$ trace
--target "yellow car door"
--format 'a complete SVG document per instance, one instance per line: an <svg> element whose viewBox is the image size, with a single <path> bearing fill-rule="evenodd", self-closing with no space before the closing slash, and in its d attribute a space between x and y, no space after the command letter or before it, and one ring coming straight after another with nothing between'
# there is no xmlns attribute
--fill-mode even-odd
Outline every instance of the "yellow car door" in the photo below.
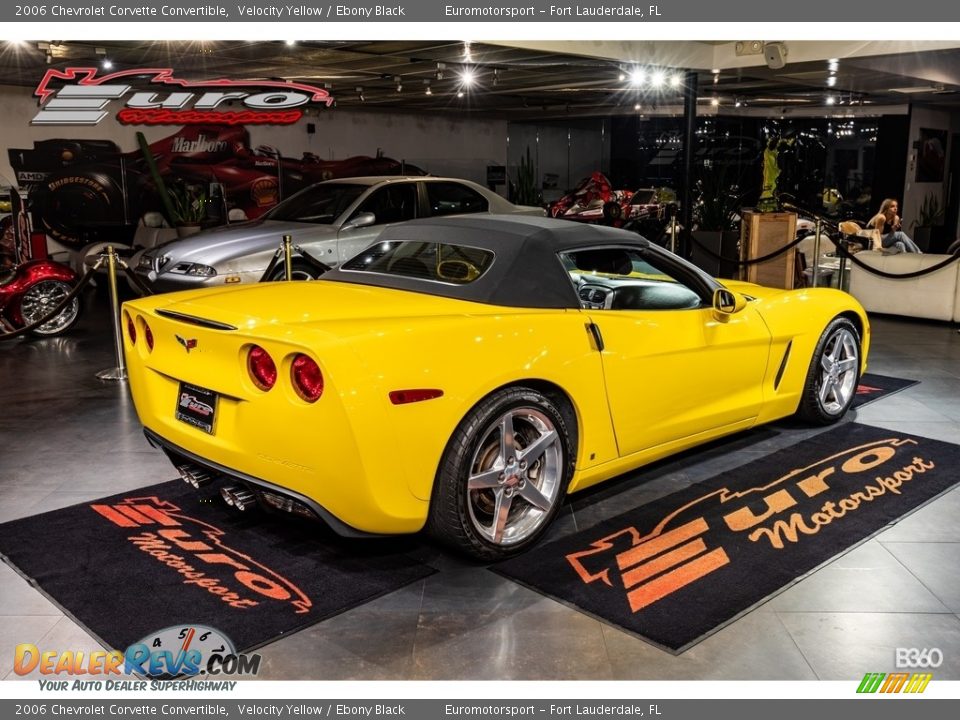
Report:
<svg viewBox="0 0 960 720"><path fill-rule="evenodd" d="M578 284L578 294L590 320L601 352L607 399L621 457L691 437L716 435L750 425L757 416L763 401L763 381L767 366L771 337L761 316L749 303L734 313L719 313L712 308L712 294L719 285L699 270L658 248L615 247L563 253L562 259Z"/></svg>
<svg viewBox="0 0 960 720"><path fill-rule="evenodd" d="M726 428L739 423L750 424L757 415L762 402L762 383L767 362L770 337L762 318L750 307L724 321L717 319L712 307L673 310L593 310L590 315L603 340L602 356L607 395L620 455L624 456L677 440Z"/></svg>

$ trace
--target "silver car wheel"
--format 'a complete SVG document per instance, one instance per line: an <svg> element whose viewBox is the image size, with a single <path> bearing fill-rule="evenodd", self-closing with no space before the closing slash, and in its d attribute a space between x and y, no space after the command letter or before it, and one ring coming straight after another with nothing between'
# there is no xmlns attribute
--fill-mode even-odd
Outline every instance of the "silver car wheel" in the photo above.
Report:
<svg viewBox="0 0 960 720"><path fill-rule="evenodd" d="M495 421L484 433L471 462L467 485L467 500L469 517L475 530L488 541L501 546L510 546L521 542L538 531L547 518L559 495L564 464L564 453L560 435L550 418L540 410L530 407L513 408Z"/></svg>
<svg viewBox="0 0 960 720"><path fill-rule="evenodd" d="M24 294L21 301L21 315L26 325L30 325L46 316L72 292L70 284L57 280L45 280L37 283L28 289ZM33 332L40 335L55 335L74 322L79 312L79 299L75 298L72 302L67 304L60 313L45 323L35 328Z"/></svg>
<svg viewBox="0 0 960 720"><path fill-rule="evenodd" d="M822 410L830 415L838 415L846 409L855 394L860 363L859 344L853 333L845 327L839 327L827 340L820 361L819 383L817 393Z"/></svg>

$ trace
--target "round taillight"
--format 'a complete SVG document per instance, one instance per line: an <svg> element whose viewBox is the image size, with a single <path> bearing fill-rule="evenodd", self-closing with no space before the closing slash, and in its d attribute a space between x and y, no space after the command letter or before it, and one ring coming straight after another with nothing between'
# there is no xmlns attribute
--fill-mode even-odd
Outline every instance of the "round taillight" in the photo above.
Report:
<svg viewBox="0 0 960 720"><path fill-rule="evenodd" d="M267 391L273 387L277 378L277 369L273 360L267 351L258 346L253 345L248 354L248 370L253 382L260 390Z"/></svg>
<svg viewBox="0 0 960 720"><path fill-rule="evenodd" d="M131 344L136 344L137 335L135 323L133 319L129 313L124 313L125 318L126 322L126 326L128 334Z"/></svg>
<svg viewBox="0 0 960 720"><path fill-rule="evenodd" d="M322 373L317 363L311 357L301 354L294 356L291 369L292 384L299 397L307 402L312 403L319 399L323 392L324 386L324 381Z"/></svg>
<svg viewBox="0 0 960 720"><path fill-rule="evenodd" d="M148 324L144 321L144 335L148 350L152 351L154 347L154 338L151 329Z"/></svg>

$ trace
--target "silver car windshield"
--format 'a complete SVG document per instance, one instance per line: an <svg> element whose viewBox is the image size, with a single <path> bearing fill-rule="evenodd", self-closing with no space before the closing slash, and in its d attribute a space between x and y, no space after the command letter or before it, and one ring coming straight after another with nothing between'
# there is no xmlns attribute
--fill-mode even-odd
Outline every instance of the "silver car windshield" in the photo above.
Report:
<svg viewBox="0 0 960 720"><path fill-rule="evenodd" d="M368 189L365 185L342 183L325 183L309 187L284 200L265 215L266 219L280 221L287 221L318 224L331 224L356 200Z"/></svg>

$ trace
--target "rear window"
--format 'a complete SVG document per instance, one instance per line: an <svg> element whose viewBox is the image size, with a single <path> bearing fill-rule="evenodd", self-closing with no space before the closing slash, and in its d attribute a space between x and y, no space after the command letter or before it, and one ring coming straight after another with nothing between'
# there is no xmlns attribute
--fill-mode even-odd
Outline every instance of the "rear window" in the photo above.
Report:
<svg viewBox="0 0 960 720"><path fill-rule="evenodd" d="M488 250L453 244L412 241L379 242L344 264L341 270L372 273L462 285L472 283L483 275L493 263L495 254Z"/></svg>

